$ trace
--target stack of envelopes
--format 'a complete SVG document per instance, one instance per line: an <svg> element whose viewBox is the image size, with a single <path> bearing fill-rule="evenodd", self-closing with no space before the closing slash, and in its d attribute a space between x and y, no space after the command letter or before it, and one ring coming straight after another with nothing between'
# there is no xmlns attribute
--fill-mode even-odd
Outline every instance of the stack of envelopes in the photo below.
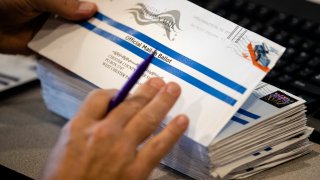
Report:
<svg viewBox="0 0 320 180"><path fill-rule="evenodd" d="M208 147L202 145L185 136L180 141L168 155L163 159L162 163L195 179L228 178L244 178L255 174L295 158L302 156L310 151L310 144L308 138L313 129L306 126L306 120L304 100L280 89L261 82L243 105L219 134ZM43 96L47 106L52 111L68 119L72 117L77 111L81 103L90 90L98 88L89 82L53 63L49 61L43 60L38 63L38 74L43 90Z"/></svg>

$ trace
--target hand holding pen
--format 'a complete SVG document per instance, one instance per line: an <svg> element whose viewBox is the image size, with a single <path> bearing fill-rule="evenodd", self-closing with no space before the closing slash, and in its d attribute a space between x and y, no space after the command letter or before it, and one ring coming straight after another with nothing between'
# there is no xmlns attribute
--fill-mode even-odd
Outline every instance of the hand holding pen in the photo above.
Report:
<svg viewBox="0 0 320 180"><path fill-rule="evenodd" d="M43 179L147 179L152 171L180 138L188 126L188 118L184 115L180 115L176 117L160 132L152 137L150 136L158 127L161 122L177 100L181 92L180 87L174 82L166 83L161 78L151 78L137 88L133 94L125 99L106 114L109 105L116 92L109 90L95 90L88 96L77 114L63 129L58 142L48 162L49 163L44 173ZM141 147L139 147L148 137L150 139Z"/></svg>

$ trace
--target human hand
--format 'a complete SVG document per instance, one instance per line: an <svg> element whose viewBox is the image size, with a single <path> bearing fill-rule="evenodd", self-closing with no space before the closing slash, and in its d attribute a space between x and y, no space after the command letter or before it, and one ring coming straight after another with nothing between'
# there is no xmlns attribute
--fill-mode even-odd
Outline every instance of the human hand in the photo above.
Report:
<svg viewBox="0 0 320 180"><path fill-rule="evenodd" d="M131 179L147 179L152 171L178 140L186 129L188 125L188 121L185 115L180 115L175 118L158 134L150 138L143 146L139 146L154 132L178 98L181 91L179 86L174 83L165 84L160 78L153 78L140 86L135 93L106 115L106 111L109 103L116 91L104 90L94 90L86 99L75 118L69 122L63 129L60 138L49 159L48 164L44 173L43 179Z"/></svg>
<svg viewBox="0 0 320 180"><path fill-rule="evenodd" d="M27 44L32 38L42 25L47 18L49 13L57 14L62 17L68 20L81 20L89 18L98 10L95 4L90 2L85 2L77 0L0 0L0 53L19 54L29 54L32 52L27 48Z"/></svg>

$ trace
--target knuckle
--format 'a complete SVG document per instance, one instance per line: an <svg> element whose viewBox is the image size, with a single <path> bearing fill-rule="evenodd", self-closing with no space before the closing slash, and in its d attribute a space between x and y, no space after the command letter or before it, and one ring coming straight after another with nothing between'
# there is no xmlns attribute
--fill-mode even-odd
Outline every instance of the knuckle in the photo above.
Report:
<svg viewBox="0 0 320 180"><path fill-rule="evenodd" d="M138 120L139 119L145 120L142 122L145 122L145 126L146 125L148 129L156 129L159 125L160 121L159 123L160 119L159 121L160 118L156 117L155 114L147 113L140 113L136 116L138 116Z"/></svg>
<svg viewBox="0 0 320 180"><path fill-rule="evenodd" d="M171 127L168 127L164 130L166 130L168 134L172 137L176 137L180 136L181 133L175 128Z"/></svg>
<svg viewBox="0 0 320 180"><path fill-rule="evenodd" d="M162 93L164 94L161 94L159 101L159 103L165 107L168 106L168 107L172 105L176 100L176 98L166 93Z"/></svg>
<svg viewBox="0 0 320 180"><path fill-rule="evenodd" d="M138 103L134 101L128 100L130 101L127 101L125 106L127 107L125 108L128 108L134 111L138 111L141 110L142 106Z"/></svg>
<svg viewBox="0 0 320 180"><path fill-rule="evenodd" d="M163 149L165 145L164 141L163 141L160 139L155 139L152 141L150 141L150 146L151 144L152 148L158 150L158 151Z"/></svg>
<svg viewBox="0 0 320 180"><path fill-rule="evenodd" d="M142 109L145 104L147 104L148 100L149 102L148 98L147 98L143 96L134 96L127 100L126 104L126 108L127 107L136 111L138 111Z"/></svg>
<svg viewBox="0 0 320 180"><path fill-rule="evenodd" d="M123 156L127 156L129 159L128 155L134 154L134 152L132 151L134 151L129 145L129 143L123 142L124 143L119 143L118 147L115 148L117 154L123 157Z"/></svg>
<svg viewBox="0 0 320 180"><path fill-rule="evenodd" d="M93 131L93 135L94 139L99 140L104 140L102 141L108 140L112 140L117 139L117 138L119 134L114 128L111 128L107 126L101 125L100 125Z"/></svg>
<svg viewBox="0 0 320 180"><path fill-rule="evenodd" d="M152 97L156 95L156 93L160 90L156 88L149 85L144 84L140 86L140 93L144 93L143 94L148 97Z"/></svg>

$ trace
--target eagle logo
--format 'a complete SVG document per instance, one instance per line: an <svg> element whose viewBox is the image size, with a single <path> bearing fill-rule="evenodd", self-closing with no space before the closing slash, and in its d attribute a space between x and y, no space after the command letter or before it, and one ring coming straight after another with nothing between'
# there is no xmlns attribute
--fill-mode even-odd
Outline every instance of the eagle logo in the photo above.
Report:
<svg viewBox="0 0 320 180"><path fill-rule="evenodd" d="M165 34L167 38L171 41L174 41L178 30L181 30L179 25L180 17L180 12L177 10L172 10L164 12L158 13L157 13L153 11L145 5L141 3L137 3L135 8L133 8L129 9L129 14L130 12L133 16L135 20L139 25L143 25L156 24L163 28L165 30Z"/></svg>

